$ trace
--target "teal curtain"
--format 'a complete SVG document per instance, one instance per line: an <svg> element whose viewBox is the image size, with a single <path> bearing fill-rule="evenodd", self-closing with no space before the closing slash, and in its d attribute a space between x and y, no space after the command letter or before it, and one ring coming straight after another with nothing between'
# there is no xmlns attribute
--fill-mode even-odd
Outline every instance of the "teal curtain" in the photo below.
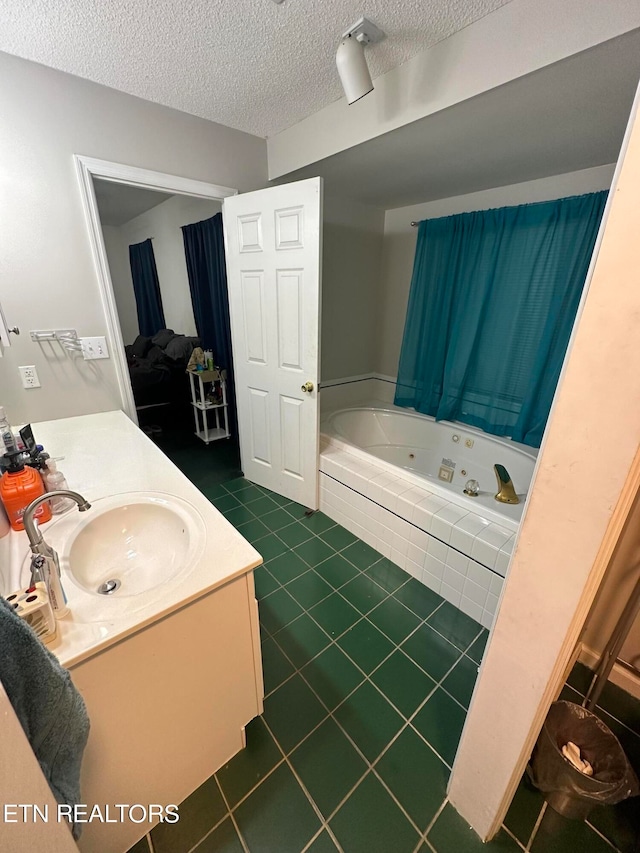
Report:
<svg viewBox="0 0 640 853"><path fill-rule="evenodd" d="M535 447L540 445L582 291L607 196L606 191L547 202L473 212L420 222L394 402L440 419L460 421Z"/></svg>

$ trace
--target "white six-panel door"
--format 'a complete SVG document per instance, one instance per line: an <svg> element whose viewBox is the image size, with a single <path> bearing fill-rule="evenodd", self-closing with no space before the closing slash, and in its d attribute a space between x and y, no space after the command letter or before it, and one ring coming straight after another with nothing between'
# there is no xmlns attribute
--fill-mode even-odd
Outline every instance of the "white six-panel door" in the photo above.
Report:
<svg viewBox="0 0 640 853"><path fill-rule="evenodd" d="M319 408L318 400L322 215L322 178L316 178L224 199L223 213L241 463L246 478L313 509L318 507Z"/></svg>

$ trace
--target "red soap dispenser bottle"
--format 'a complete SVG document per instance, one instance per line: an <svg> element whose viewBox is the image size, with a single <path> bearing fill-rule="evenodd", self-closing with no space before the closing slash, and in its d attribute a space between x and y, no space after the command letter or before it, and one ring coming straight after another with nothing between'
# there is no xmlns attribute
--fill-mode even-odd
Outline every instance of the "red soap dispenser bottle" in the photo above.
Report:
<svg viewBox="0 0 640 853"><path fill-rule="evenodd" d="M22 451L14 451L6 454L10 460L10 465L0 480L0 498L6 510L12 528L17 531L24 530L23 515L26 508L35 498L45 494L45 486L38 471L26 465L21 461ZM39 524L51 520L52 513L49 502L44 502L34 511L34 517L38 519Z"/></svg>

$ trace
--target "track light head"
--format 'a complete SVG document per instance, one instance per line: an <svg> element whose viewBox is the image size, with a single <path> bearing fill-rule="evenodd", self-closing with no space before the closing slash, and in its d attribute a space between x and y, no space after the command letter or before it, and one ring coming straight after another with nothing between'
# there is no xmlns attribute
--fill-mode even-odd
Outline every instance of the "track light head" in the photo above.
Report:
<svg viewBox="0 0 640 853"><path fill-rule="evenodd" d="M364 51L364 46L382 40L385 35L376 25L362 17L344 33L336 54L336 64L343 88L349 104L353 104L372 91L374 87L368 67Z"/></svg>

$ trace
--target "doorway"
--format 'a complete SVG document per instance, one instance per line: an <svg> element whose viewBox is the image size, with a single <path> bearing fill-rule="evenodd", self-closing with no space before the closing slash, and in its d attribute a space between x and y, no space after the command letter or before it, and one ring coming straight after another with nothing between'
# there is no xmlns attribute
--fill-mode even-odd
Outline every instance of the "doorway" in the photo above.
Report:
<svg viewBox="0 0 640 853"><path fill-rule="evenodd" d="M111 333L111 355L116 365L122 408L158 446L203 492L241 474L236 423L223 403L233 400L232 378L220 361L224 383L215 372L198 374L192 382L187 369L204 355L201 319L195 310L199 290L206 286L187 263L188 231L213 224L216 216L220 219L223 199L235 190L136 169L77 158L93 244L100 273L100 285ZM221 265L224 269L224 249L220 240Z"/></svg>

